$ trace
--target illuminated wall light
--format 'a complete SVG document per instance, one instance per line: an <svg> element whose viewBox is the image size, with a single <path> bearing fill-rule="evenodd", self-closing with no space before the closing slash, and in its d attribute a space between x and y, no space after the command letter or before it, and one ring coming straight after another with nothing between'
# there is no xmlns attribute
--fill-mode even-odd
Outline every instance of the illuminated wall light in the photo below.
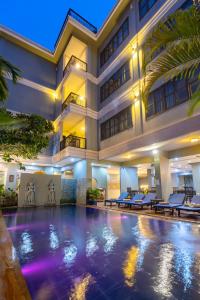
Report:
<svg viewBox="0 0 200 300"><path fill-rule="evenodd" d="M192 138L191 141L191 143L195 143L199 141L199 139L197 138Z"/></svg>
<svg viewBox="0 0 200 300"><path fill-rule="evenodd" d="M136 56L137 55L136 46L132 46L132 58L134 59Z"/></svg>

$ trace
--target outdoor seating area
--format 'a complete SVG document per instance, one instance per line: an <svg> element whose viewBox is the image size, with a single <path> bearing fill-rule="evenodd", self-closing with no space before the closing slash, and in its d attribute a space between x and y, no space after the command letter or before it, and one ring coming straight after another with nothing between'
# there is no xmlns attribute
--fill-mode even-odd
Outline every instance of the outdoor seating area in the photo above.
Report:
<svg viewBox="0 0 200 300"><path fill-rule="evenodd" d="M169 217L183 217L183 216L188 218L192 221L194 220L198 220L198 216L200 216L200 195L195 195L191 198L184 193L177 192L173 192L169 197L168 201L165 202L163 199L159 199L156 193L151 191L145 194L138 191L134 191L134 195L131 197L130 192L122 192L117 199L106 199L104 202L104 208L114 209L145 214L149 214L157 216L166 216L166 212Z"/></svg>

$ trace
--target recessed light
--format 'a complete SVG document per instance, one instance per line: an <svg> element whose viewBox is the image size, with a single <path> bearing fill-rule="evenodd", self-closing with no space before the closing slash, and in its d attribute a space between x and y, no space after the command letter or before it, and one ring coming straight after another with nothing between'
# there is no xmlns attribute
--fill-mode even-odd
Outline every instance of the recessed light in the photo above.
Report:
<svg viewBox="0 0 200 300"><path fill-rule="evenodd" d="M155 155L158 154L159 151L156 149L155 149L151 152Z"/></svg>

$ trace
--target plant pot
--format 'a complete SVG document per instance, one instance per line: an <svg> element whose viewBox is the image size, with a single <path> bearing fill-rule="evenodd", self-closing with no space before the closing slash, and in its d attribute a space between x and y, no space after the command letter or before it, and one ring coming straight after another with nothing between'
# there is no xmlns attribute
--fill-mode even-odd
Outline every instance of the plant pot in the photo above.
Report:
<svg viewBox="0 0 200 300"><path fill-rule="evenodd" d="M87 205L97 205L97 200L95 199L88 199L87 201Z"/></svg>

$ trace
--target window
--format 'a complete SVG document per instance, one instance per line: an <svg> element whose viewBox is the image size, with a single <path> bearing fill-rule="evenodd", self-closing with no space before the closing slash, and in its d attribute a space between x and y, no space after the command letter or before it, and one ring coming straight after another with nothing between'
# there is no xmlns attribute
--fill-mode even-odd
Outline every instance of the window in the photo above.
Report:
<svg viewBox="0 0 200 300"><path fill-rule="evenodd" d="M133 127L132 120L131 106L129 106L129 107L123 110L119 113L108 120L101 124L101 140L104 140L113 136L128 129Z"/></svg>
<svg viewBox="0 0 200 300"><path fill-rule="evenodd" d="M182 103L187 101L195 91L197 87L197 79L198 73L197 71L195 77L191 80L184 80L186 79L176 80L170 81L165 84L151 93L150 93L148 101L148 105L146 115L147 119L155 115L160 114Z"/></svg>
<svg viewBox="0 0 200 300"><path fill-rule="evenodd" d="M100 67L102 67L109 59L117 49L123 42L127 37L129 34L129 18L127 18L122 25L118 31L100 54Z"/></svg>
<svg viewBox="0 0 200 300"><path fill-rule="evenodd" d="M140 20L143 18L154 5L158 0L139 0L139 14Z"/></svg>
<svg viewBox="0 0 200 300"><path fill-rule="evenodd" d="M181 9L185 10L189 8L193 5L193 0L187 0L182 4Z"/></svg>
<svg viewBox="0 0 200 300"><path fill-rule="evenodd" d="M130 79L130 68L129 61L128 61L107 81L100 89L100 98L101 102L105 100L107 98L124 84Z"/></svg>

